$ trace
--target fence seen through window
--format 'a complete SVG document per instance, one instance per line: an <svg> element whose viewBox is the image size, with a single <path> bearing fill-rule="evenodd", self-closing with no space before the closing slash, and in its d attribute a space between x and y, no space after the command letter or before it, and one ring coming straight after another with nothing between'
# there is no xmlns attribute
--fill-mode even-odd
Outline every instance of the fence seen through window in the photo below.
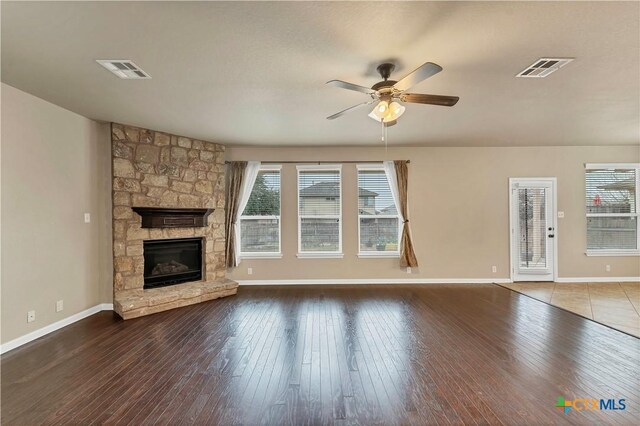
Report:
<svg viewBox="0 0 640 426"><path fill-rule="evenodd" d="M594 168L586 170L585 178L586 182L587 246L587 250L638 250L638 224L637 199L638 195L637 180L638 169L622 169Z"/></svg>

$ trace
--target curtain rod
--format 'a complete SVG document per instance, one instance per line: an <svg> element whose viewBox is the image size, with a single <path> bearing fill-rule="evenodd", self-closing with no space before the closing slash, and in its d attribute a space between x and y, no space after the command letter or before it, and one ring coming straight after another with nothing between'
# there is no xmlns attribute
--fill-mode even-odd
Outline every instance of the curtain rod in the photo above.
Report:
<svg viewBox="0 0 640 426"><path fill-rule="evenodd" d="M328 161L325 160L321 161L261 161L262 164L355 164L378 163L382 163L382 160L376 161L356 161L352 160L348 161L340 160L342 161ZM225 165L231 163L231 161L225 161ZM411 160L406 160L407 165Z"/></svg>

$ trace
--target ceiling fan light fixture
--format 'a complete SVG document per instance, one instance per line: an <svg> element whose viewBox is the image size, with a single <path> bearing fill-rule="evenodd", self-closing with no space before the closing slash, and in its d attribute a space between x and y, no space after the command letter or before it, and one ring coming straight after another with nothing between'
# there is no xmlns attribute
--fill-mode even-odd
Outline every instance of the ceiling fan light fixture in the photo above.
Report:
<svg viewBox="0 0 640 426"><path fill-rule="evenodd" d="M383 100L376 105L372 112L375 116L377 121L380 121L389 114L389 102Z"/></svg>
<svg viewBox="0 0 640 426"><path fill-rule="evenodd" d="M385 100L378 103L374 108L369 115L369 117L379 122L389 123L398 119L405 111L405 107L399 103L395 101L391 102Z"/></svg>
<svg viewBox="0 0 640 426"><path fill-rule="evenodd" d="M400 117L404 113L406 108L404 106L397 102L393 101L389 106L389 117L390 121L395 120Z"/></svg>
<svg viewBox="0 0 640 426"><path fill-rule="evenodd" d="M377 114L377 108L376 106L367 116L374 120L380 122L383 120L383 117L379 117Z"/></svg>

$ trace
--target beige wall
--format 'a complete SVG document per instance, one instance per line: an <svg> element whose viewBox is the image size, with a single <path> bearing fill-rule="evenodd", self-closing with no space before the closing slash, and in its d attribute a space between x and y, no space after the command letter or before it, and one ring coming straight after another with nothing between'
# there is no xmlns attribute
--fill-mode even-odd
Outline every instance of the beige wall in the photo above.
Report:
<svg viewBox="0 0 640 426"><path fill-rule="evenodd" d="M586 223L584 201L584 162L640 162L640 147L627 147L442 148L389 148L387 153L383 148L264 148L227 147L227 160L295 161L300 160L365 160L410 159L409 197L411 226L420 267L410 275L399 267L397 259L362 259L357 257L357 201L355 164L343 166L343 259L297 259L296 167L292 164L284 165L282 172L282 259L247 259L230 274L230 278L240 280L390 278L509 278L508 177L558 177L558 210L565 212L565 217L558 220L558 239L559 277L640 277L639 257L588 257L584 254L586 247ZM611 265L611 272L605 272L605 264ZM497 273L492 274L491 265L497 266ZM247 273L250 266L253 270L253 276Z"/></svg>
<svg viewBox="0 0 640 426"><path fill-rule="evenodd" d="M101 303L111 303L110 147L108 126L88 119L2 83L2 161L1 165L2 195L2 284L1 341L4 343ZM27 324L28 310L36 310L36 321ZM64 300L64 311L55 312L56 300ZM85 212L91 213L91 223L85 225L83 216Z"/></svg>

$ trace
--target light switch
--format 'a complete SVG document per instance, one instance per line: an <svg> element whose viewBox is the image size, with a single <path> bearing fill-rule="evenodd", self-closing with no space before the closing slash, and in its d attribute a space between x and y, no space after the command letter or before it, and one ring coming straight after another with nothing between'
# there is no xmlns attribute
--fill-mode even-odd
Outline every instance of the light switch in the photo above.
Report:
<svg viewBox="0 0 640 426"><path fill-rule="evenodd" d="M86 223L90 223L91 219L91 217L90 213L84 213L84 222Z"/></svg>
<svg viewBox="0 0 640 426"><path fill-rule="evenodd" d="M564 218L564 212L562 211L558 211L557 216L559 218Z"/></svg>

